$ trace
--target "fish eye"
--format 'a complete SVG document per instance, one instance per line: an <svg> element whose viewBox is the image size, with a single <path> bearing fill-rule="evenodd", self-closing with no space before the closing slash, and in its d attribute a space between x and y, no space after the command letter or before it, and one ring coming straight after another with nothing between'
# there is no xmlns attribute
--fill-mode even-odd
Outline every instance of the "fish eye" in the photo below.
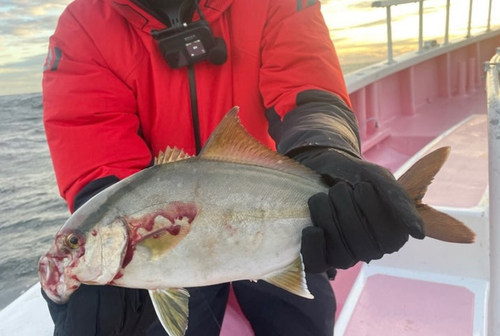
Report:
<svg viewBox="0 0 500 336"><path fill-rule="evenodd" d="M66 245L72 249L75 249L79 247L79 239L76 235L72 234L69 234L66 238Z"/></svg>

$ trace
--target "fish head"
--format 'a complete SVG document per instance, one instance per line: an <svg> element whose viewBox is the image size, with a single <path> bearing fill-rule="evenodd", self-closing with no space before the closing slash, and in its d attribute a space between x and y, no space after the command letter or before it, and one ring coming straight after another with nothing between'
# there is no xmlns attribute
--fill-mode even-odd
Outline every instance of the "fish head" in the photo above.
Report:
<svg viewBox="0 0 500 336"><path fill-rule="evenodd" d="M81 284L103 285L111 282L119 274L127 248L128 233L126 224L120 217L110 220L103 219L94 224L89 223L88 217L82 219L81 213L75 212L56 235L51 247L47 253L39 261L39 277L42 288L51 300L59 304L66 303L73 292L77 290Z"/></svg>

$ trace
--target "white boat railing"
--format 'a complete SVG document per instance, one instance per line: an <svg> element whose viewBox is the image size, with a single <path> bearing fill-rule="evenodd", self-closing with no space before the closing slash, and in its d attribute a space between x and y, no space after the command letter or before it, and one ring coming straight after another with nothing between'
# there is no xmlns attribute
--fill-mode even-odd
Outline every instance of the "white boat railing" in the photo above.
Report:
<svg viewBox="0 0 500 336"><path fill-rule="evenodd" d="M490 31L491 29L491 14L492 4L492 0L490 0L489 3L488 16L487 31Z"/></svg>
<svg viewBox="0 0 500 336"><path fill-rule="evenodd" d="M497 48L496 55L492 58L490 62L485 64L485 69L487 73L486 85L487 89L488 111L489 143L489 197L490 203L489 207L490 231L490 276L488 326L490 336L496 336L500 335L500 94L499 87L500 65L500 48Z"/></svg>
<svg viewBox="0 0 500 336"><path fill-rule="evenodd" d="M387 64L391 64L395 62L393 55L392 23L391 12L391 7L393 6L412 3L419 3L419 29L418 48L418 52L422 52L425 48L423 38L423 27L424 5L424 0L384 0L380 1L376 1L372 2L372 7L386 7L387 37ZM449 44L449 33L450 11L450 4L451 0L446 0L446 18L445 22L444 45ZM467 32L466 37L471 37L473 4L473 0L470 0L468 18ZM490 31L491 25L491 18L492 0L489 0L488 14L487 31Z"/></svg>

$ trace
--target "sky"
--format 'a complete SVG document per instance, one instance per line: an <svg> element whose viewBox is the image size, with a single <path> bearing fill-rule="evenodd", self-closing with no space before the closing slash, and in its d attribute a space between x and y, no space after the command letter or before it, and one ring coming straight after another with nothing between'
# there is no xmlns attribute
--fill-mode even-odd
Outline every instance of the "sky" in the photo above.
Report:
<svg viewBox="0 0 500 336"><path fill-rule="evenodd" d="M47 52L48 40L56 26L58 18L64 9L72 0L0 0L0 95L41 92L42 69ZM386 38L385 9L371 7L372 1L356 0L322 0L323 5L322 10L343 67L352 65L367 64L383 60L386 52ZM418 32L418 4L408 4L393 7L393 39L398 42L395 46L395 55L414 50ZM442 40L444 34L445 0L425 0L424 33L425 38ZM450 25L456 36L464 36L468 14L469 0L452 0L452 16ZM474 0L473 15L473 24L476 30L484 29L489 0ZM500 26L500 0L493 0L493 23Z"/></svg>
<svg viewBox="0 0 500 336"><path fill-rule="evenodd" d="M0 0L0 95L36 92L41 92L41 72L47 52L48 39L55 29L58 18L70 0Z"/></svg>

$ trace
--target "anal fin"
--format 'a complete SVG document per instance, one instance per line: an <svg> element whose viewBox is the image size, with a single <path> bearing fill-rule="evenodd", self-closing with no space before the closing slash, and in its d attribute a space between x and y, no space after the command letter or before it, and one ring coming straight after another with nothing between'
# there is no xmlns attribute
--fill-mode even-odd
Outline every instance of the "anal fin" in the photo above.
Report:
<svg viewBox="0 0 500 336"><path fill-rule="evenodd" d="M171 288L164 290L148 290L154 307L158 317L162 325L167 332L169 336L184 336L187 329L189 310L188 312L189 292L183 288Z"/></svg>
<svg viewBox="0 0 500 336"><path fill-rule="evenodd" d="M309 291L307 285L302 257L299 255L295 261L287 267L267 277L263 280L274 285L304 298L313 299L314 297Z"/></svg>

